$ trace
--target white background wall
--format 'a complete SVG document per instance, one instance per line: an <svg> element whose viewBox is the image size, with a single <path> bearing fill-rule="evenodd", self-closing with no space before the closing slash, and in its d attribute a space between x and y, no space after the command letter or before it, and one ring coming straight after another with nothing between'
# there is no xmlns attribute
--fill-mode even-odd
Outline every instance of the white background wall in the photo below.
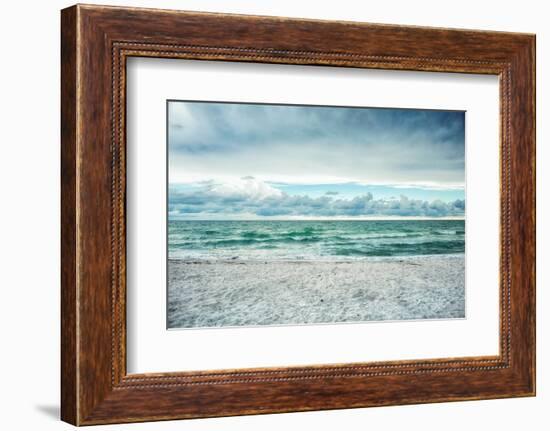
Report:
<svg viewBox="0 0 550 431"><path fill-rule="evenodd" d="M0 428L11 430L26 429L54 430L71 428L57 419L59 406L59 129L59 10L72 4L66 0L3 2L0 17L2 56L0 67L0 182L1 186L0 235L0 318L1 324L0 383ZM459 2L425 1L394 1L372 2L344 0L322 2L309 0L192 0L170 1L136 0L111 2L106 0L102 4L111 4L211 11L448 27L528 32L537 33L538 242L538 397L532 398L273 415L99 427L104 429L167 430L210 430L347 429L466 430L487 427L500 430L547 429L550 417L549 295L544 291L549 282L550 273L544 265L550 258L550 239L549 224L543 221L550 218L550 194L545 188L550 182L550 171L544 168L550 161L550 152L546 144L549 137L550 98L549 88L550 14L541 0L497 1L463 0Z"/></svg>

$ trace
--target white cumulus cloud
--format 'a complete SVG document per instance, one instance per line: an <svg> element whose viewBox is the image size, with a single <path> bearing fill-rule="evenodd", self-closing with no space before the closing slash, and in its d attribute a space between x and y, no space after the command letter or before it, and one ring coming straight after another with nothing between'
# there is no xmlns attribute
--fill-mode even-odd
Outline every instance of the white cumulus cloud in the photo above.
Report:
<svg viewBox="0 0 550 431"><path fill-rule="evenodd" d="M316 198L305 195L290 195L253 177L244 177L223 184L212 180L194 184L171 184L169 191L169 215L173 218L282 218L293 218L392 217L463 217L465 210L465 200L459 199L447 202L437 199L430 201L410 198L403 194L396 198L385 199L376 197L370 192L351 198L345 198L332 194L326 194Z"/></svg>
<svg viewBox="0 0 550 431"><path fill-rule="evenodd" d="M223 197L224 196L239 196L254 200L263 199L271 197L280 197L284 194L279 190L251 176L244 177L220 184L215 184L208 190L211 194Z"/></svg>

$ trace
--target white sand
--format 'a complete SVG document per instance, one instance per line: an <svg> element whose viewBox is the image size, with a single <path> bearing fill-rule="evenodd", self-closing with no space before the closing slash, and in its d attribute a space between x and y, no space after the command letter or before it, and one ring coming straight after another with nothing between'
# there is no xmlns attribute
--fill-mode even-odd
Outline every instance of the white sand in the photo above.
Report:
<svg viewBox="0 0 550 431"><path fill-rule="evenodd" d="M345 261L339 262L223 261L195 262L176 260L169 260L168 313L169 328L268 325L443 318L460 318L465 316L465 265L463 256L457 256L404 258L400 259Z"/></svg>

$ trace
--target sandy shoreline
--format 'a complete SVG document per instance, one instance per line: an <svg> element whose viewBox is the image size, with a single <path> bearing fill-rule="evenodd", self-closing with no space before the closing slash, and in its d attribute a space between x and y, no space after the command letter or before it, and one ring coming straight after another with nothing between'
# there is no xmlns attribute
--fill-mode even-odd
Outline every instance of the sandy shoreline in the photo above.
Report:
<svg viewBox="0 0 550 431"><path fill-rule="evenodd" d="M299 261L200 261L168 260L168 327L173 328L298 324L416 319L461 318L465 316L465 264L464 255L372 260L356 260L333 262Z"/></svg>

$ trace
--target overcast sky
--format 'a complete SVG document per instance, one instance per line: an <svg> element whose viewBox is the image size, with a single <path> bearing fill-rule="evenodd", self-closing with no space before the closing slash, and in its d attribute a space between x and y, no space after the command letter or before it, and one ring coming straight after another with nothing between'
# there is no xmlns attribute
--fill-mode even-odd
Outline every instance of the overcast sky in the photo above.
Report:
<svg viewBox="0 0 550 431"><path fill-rule="evenodd" d="M464 112L450 111L297 106L170 101L168 113L169 178L169 215L174 218L350 217L399 216L420 216L431 217L462 216L464 212L465 146Z"/></svg>

